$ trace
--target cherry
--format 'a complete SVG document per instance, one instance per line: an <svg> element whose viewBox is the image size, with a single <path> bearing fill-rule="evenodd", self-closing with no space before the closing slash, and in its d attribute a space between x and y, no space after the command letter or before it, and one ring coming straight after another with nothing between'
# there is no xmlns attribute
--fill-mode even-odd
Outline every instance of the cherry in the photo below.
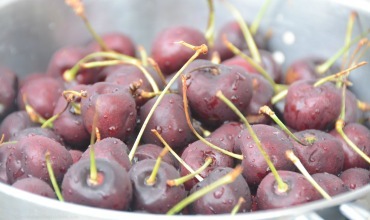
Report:
<svg viewBox="0 0 370 220"><path fill-rule="evenodd" d="M25 84L28 82L33 80L36 79L45 77L47 75L44 73L39 72L35 72L33 73L29 73L21 78L20 79L18 85L18 90Z"/></svg>
<svg viewBox="0 0 370 220"><path fill-rule="evenodd" d="M331 196L339 195L340 194L348 191L348 189L346 185L344 183L338 176L328 173L324 172L326 173L316 173L312 175L312 177L327 193Z"/></svg>
<svg viewBox="0 0 370 220"><path fill-rule="evenodd" d="M11 184L20 179L28 177L35 177L45 181L50 184L50 180L48 172L46 167L44 154L49 150L51 157L51 162L55 170L55 174L57 182L61 182L64 175L73 162L71 156L64 146L57 142L49 138L42 136L36 135L34 136L24 137L19 140L16 147L10 154L7 159L6 165L7 169L7 175L8 179Z"/></svg>
<svg viewBox="0 0 370 220"><path fill-rule="evenodd" d="M230 213L238 201L241 196L245 201L239 208L239 213L248 212L251 210L252 202L250 190L248 185L246 181L242 176L238 176L232 183L218 187L218 188L208 193L191 204L189 205L189 209L190 213L195 214L203 214L208 215L213 214ZM219 179L223 176L232 171L232 168L226 167L216 167L203 181L198 183L191 189L190 194L192 194L199 190L208 186L213 183Z"/></svg>
<svg viewBox="0 0 370 220"><path fill-rule="evenodd" d="M313 129L324 130L330 128L338 117L340 113L341 99L341 95L332 83L328 83L318 86L314 86L312 81L301 80L294 83L290 86L285 100L285 104L283 116L287 125L290 127L299 131L307 129Z"/></svg>
<svg viewBox="0 0 370 220"><path fill-rule="evenodd" d="M18 141L25 137L38 136L43 136L51 139L61 144L62 145L64 145L64 143L63 139L52 130L48 129L49 128L33 127L29 127L20 131L8 140L11 141Z"/></svg>
<svg viewBox="0 0 370 220"><path fill-rule="evenodd" d="M239 134L245 127L242 123L233 121L229 122L226 122L219 127L211 133L209 137L214 139L218 139L222 142L223 142L226 150L234 152L239 154L241 153L240 149L238 145L235 145L235 140L236 138Z"/></svg>
<svg viewBox="0 0 370 220"><path fill-rule="evenodd" d="M96 160L96 164L98 171L98 180L96 184L90 181L90 160L81 160L70 167L64 177L62 184L62 193L65 201L78 204L108 209L121 210L126 210L129 208L132 197L132 186L127 171L115 161L98 158Z"/></svg>
<svg viewBox="0 0 370 220"><path fill-rule="evenodd" d="M370 171L366 169L362 168L349 168L341 173L339 177L343 180L344 184L347 186L350 191L353 190L358 189L367 185L370 183Z"/></svg>
<svg viewBox="0 0 370 220"><path fill-rule="evenodd" d="M271 159L271 161L277 170L295 170L295 166L291 161L287 159L285 155L285 151L293 149L293 144L281 130L276 128L272 126L261 124L257 124L251 126L253 130L256 134L259 139L262 146ZM239 147L243 155L242 165L243 167L243 175L247 181L250 187L256 187L269 172L271 172L266 161L257 146L250 133L246 128L240 132L235 142Z"/></svg>
<svg viewBox="0 0 370 220"><path fill-rule="evenodd" d="M0 125L0 134L3 134L5 138L4 140L6 141L10 139L15 136L16 136L17 133L26 128L31 127L37 126L37 124L31 121L31 120L26 111L22 110L18 111L15 111L6 116L3 120Z"/></svg>
<svg viewBox="0 0 370 220"><path fill-rule="evenodd" d="M25 109L25 101L40 115L45 119L49 119L52 115L58 99L61 95L64 89L64 85L60 80L50 77L45 77L41 78L38 78L25 83L20 89L18 95L17 99L19 108L23 110Z"/></svg>
<svg viewBox="0 0 370 220"><path fill-rule="evenodd" d="M66 70L70 69L80 60L86 56L88 51L86 49L78 47L74 47L70 46L71 47L67 47L61 48L55 52L51 58L46 74L49 76L63 80L63 75ZM93 84L96 80L96 75L94 69L80 69L75 79L78 84Z"/></svg>
<svg viewBox="0 0 370 220"><path fill-rule="evenodd" d="M239 119L234 112L216 97L216 92L220 90L242 111L245 111L252 97L252 81L250 76L246 71L239 67L234 66L232 67L228 67L224 65L218 65L214 64L209 61L199 60L192 62L194 66L197 61L198 67L196 70L189 69L185 72L187 78L186 82L187 90L187 95L190 107L194 113L194 117L203 123L208 126L216 127L220 125L225 121L230 120L230 121Z"/></svg>
<svg viewBox="0 0 370 220"><path fill-rule="evenodd" d="M87 92L88 96L81 100L81 114L83 118L84 124L90 134L92 130L93 121L96 120L96 127L99 128L102 138L109 137L114 137L123 140L127 139L128 137L133 131L136 124L136 116L137 114L135 101L132 96L127 90L118 85L105 82L100 82L88 87Z"/></svg>
<svg viewBox="0 0 370 220"><path fill-rule="evenodd" d="M204 177L208 176L211 171L216 167L232 167L234 164L233 158L222 153L208 146L207 144L200 140L198 140L188 145L183 152L181 156L184 162L190 166L194 170L196 170L203 165L208 157L212 158L213 160L212 164L206 168L203 172L200 173L200 176L204 178ZM223 142L216 138L206 138L206 140L219 147L225 149ZM186 189L190 189L199 181L194 178L184 183ZM180 172L181 176L189 175L189 170L182 165L180 167Z"/></svg>
<svg viewBox="0 0 370 220"><path fill-rule="evenodd" d="M281 83L283 77L280 65L277 64L272 55L269 51L263 50L259 50L259 52L261 56L262 62L262 66L270 76L273 81L277 83ZM235 56L223 61L222 64L229 66L237 65L238 66L242 67L248 71L249 73L260 74L255 68L242 57L240 56ZM251 56L251 54L249 50L248 51L244 51L244 52L247 56Z"/></svg>
<svg viewBox="0 0 370 220"><path fill-rule="evenodd" d="M264 177L258 187L256 196L259 210L274 209L294 206L316 200L320 198L319 194L313 186L307 181L303 175L292 171L279 170L278 173L286 184L288 185L288 190L284 191L279 190L274 177L271 173Z"/></svg>
<svg viewBox="0 0 370 220"><path fill-rule="evenodd" d="M18 180L12 184L12 186L18 189L22 190L35 194L49 198L56 199L55 193L54 192L50 185L44 181L34 177L29 177L31 178L26 178Z"/></svg>
<svg viewBox="0 0 370 220"><path fill-rule="evenodd" d="M147 129L143 132L143 141L146 143L150 143L158 145L162 145L156 137L150 130L155 128L161 135L169 144L173 149L177 150L181 150L188 144L194 141L195 137L187 124L186 119L184 112L184 108L181 95L176 94L165 94L162 101L157 107L154 113L149 121L147 125ZM140 120L143 122L152 108L157 99L158 98L153 98L143 105L140 109Z"/></svg>
<svg viewBox="0 0 370 220"><path fill-rule="evenodd" d="M157 145L153 144L142 144L144 145L139 145L135 153L134 158L135 163L142 160L149 159L157 159L163 149L163 148ZM177 168L179 166L178 163L172 155L168 154L167 154L161 159L165 162Z"/></svg>
<svg viewBox="0 0 370 220"><path fill-rule="evenodd" d="M53 131L62 138L65 143L72 148L75 149L85 150L89 144L90 136L89 132L86 129L84 125L83 119L80 112L80 101L74 102L68 106L66 110L64 110L67 104L65 97L61 96L58 100L56 106L54 110L53 115L59 114L53 123ZM88 88L84 85L78 85L73 87L72 87L70 91L80 91Z"/></svg>
<svg viewBox="0 0 370 220"><path fill-rule="evenodd" d="M146 180L148 179L151 174L156 161L152 159L147 159L138 162L133 165L129 173L131 181L132 181L134 194L132 206L133 210L142 210L151 213L165 213L173 206L184 198L185 198L187 194L183 185L177 186L172 187L167 185L167 180L171 179L175 179L180 177L179 173L174 167L170 165L165 162L161 162L158 172L156 176L154 184L147 184Z"/></svg>
<svg viewBox="0 0 370 220"><path fill-rule="evenodd" d="M123 33L115 32L111 32L113 33L109 33L102 35L102 39L107 47L111 50L116 52L134 57L135 55L135 46L133 42L130 37ZM87 46L89 51L92 53L92 52L96 52L101 51L101 48L99 44L95 41L93 41Z"/></svg>
<svg viewBox="0 0 370 220"><path fill-rule="evenodd" d="M292 140L294 146L294 150L297 156L310 174L319 173L325 172L337 175L342 171L344 162L344 153L339 140L331 135L325 132L319 130L310 129L297 132L293 133L301 142L307 144L304 145Z"/></svg>
<svg viewBox="0 0 370 220"><path fill-rule="evenodd" d="M111 137L108 137L96 142L94 145L95 151L95 157L98 158L102 158L106 159L110 161L114 161L116 162L127 171L129 171L131 167L131 165L130 161L128 157L128 151L129 151L126 144L119 139ZM88 148L82 155L80 159L81 160L89 160L90 158L90 148Z"/></svg>
<svg viewBox="0 0 370 220"><path fill-rule="evenodd" d="M285 76L285 83L289 85L296 81L303 80L315 80L319 78L322 74L320 75L317 71L317 66L324 63L325 59L319 57L315 57L313 56L311 57L306 57L298 59L292 62L288 67L288 69ZM339 72L339 68L338 67L334 65L324 74L326 75L330 75Z"/></svg>
<svg viewBox="0 0 370 220"><path fill-rule="evenodd" d="M9 155L15 150L17 146L16 143L10 142L6 142L1 144L0 145L0 182L5 183L9 183L7 175L7 170L6 163Z"/></svg>
<svg viewBox="0 0 370 220"><path fill-rule="evenodd" d="M261 115L259 110L263 106L272 106L271 102L271 98L272 98L274 94L274 90L271 85L265 78L260 75L255 74L251 74L253 90L253 93L252 98L249 104L245 113L247 120L252 124L267 124L271 120L266 115L262 114Z"/></svg>
<svg viewBox="0 0 370 220"><path fill-rule="evenodd" d="M370 131L363 125L356 123L350 123L345 125L343 129L348 138L357 146L359 147L364 154L370 156ZM344 153L344 161L343 170L346 170L350 168L359 167L363 168L368 169L370 168L370 164L366 161L356 152L351 148L343 138L336 130L333 130L329 133L340 140Z"/></svg>
<svg viewBox="0 0 370 220"><path fill-rule="evenodd" d="M14 110L15 106L15 101L14 103L15 98L17 95L17 87L18 79L15 73L3 67L0 67L0 119L4 118L9 113Z"/></svg>
<svg viewBox="0 0 370 220"><path fill-rule="evenodd" d="M184 41L190 44L195 45L208 44L203 34L198 30L191 27L181 26L174 26L161 31L159 35L157 35L153 41L152 46L151 56L158 64L163 74L168 75L180 69L186 62L194 53L191 49L183 47L184 46L174 43L180 41ZM199 58L205 58L207 55L203 55Z"/></svg>

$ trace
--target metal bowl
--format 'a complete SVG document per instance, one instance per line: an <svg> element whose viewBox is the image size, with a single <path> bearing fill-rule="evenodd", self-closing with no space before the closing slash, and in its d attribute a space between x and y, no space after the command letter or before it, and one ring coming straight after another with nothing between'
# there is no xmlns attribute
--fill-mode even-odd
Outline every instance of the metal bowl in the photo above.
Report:
<svg viewBox="0 0 370 220"><path fill-rule="evenodd" d="M44 72L50 58L54 51L63 46L84 44L91 39L81 20L73 14L72 10L64 5L64 1L58 0L1 0L0 5L0 63L15 71L21 76L34 72ZM349 14L354 10L358 12L362 28L370 28L370 0L356 0L352 1L340 0L274 0L261 23L261 31L272 30L273 36L268 46L275 56L282 64L284 68L295 59L309 55L331 56L344 45L344 37ZM121 31L131 36L135 43L142 45L150 51L151 41L164 27L179 24L192 26L202 30L206 28L208 11L206 1L192 0L181 1L171 0L153 0L149 1L141 0L132 1L128 0L112 0L108 1L85 1L87 15L98 34L113 31ZM129 219L150 217L146 214L113 211L87 207L55 201L24 192L0 183L0 219ZM335 197L330 201L322 200L299 206L278 210L262 211L237 215L232 218L239 219L342 219L346 217L355 219L364 218L369 218L370 200L370 184L364 188ZM370 68L368 65L352 72L350 78L354 85L352 89L362 100L370 102L370 94L367 87L370 82ZM256 15L263 2L256 0L229 0L239 8L246 20L252 20ZM233 18L220 1L216 1L216 29ZM199 216L179 216L149 215L153 219L200 219L205 217ZM356 24L354 30L356 37L362 30ZM212 219L223 219L225 215L207 216ZM370 61L369 54L362 59Z"/></svg>

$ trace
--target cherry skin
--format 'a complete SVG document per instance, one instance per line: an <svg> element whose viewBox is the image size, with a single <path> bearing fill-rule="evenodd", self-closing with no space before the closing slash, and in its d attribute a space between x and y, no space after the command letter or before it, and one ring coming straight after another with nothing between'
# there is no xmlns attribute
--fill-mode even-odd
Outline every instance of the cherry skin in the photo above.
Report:
<svg viewBox="0 0 370 220"><path fill-rule="evenodd" d="M126 144L119 139L110 137L108 137L96 142L94 145L95 153L95 157L98 158L102 158L106 159L110 161L115 161L127 171L129 171L131 167L131 163L128 157L128 149ZM81 156L80 160L89 160L90 158L90 146Z"/></svg>
<svg viewBox="0 0 370 220"><path fill-rule="evenodd" d="M361 124L357 123L349 123L344 126L343 131L347 136L356 146L360 148L363 153L370 157L370 132L368 128ZM343 170L346 170L350 168L358 167L368 169L370 168L370 164L366 161L348 145L341 135L335 130L333 130L329 133L340 140L344 153L344 161Z"/></svg>
<svg viewBox="0 0 370 220"><path fill-rule="evenodd" d="M291 140L294 146L294 150L297 156L300 160L303 165L307 170L310 174L319 173L325 172L337 175L342 171L344 162L344 152L341 145L340 141L336 138L329 134L319 130L310 129L297 132L293 133L302 143L306 143L306 146L302 145L294 140Z"/></svg>
<svg viewBox="0 0 370 220"><path fill-rule="evenodd" d="M332 174L326 173L316 173L312 175L312 177L324 190L326 192L331 196L339 195L340 194L348 191L348 189L347 187L341 179L337 176Z"/></svg>
<svg viewBox="0 0 370 220"><path fill-rule="evenodd" d="M64 146L65 145L63 139L52 130L47 128L35 127L29 127L20 131L10 138L9 141L18 141L25 137L38 136L43 136L51 139L59 143Z"/></svg>
<svg viewBox="0 0 370 220"><path fill-rule="evenodd" d="M162 161L159 168L155 181L154 185L147 184L146 181L151 174L156 161L152 159L148 159L137 162L133 165L129 173L131 181L133 185L133 190L134 194L132 206L133 210L143 211L151 213L165 213L169 210L176 204L186 197L187 194L183 185L176 186L172 186L167 185L167 180L175 179L180 177L179 172L172 166Z"/></svg>
<svg viewBox="0 0 370 220"><path fill-rule="evenodd" d="M46 152L50 152L50 156L51 164L53 168L55 176L57 182L61 182L64 175L73 162L70 154L64 146L57 142L49 138L42 136L36 135L34 136L24 137L18 141L16 147L9 155L6 163L8 180L11 184L20 179L28 177L35 177L45 181L51 185L50 179L45 160L45 156Z"/></svg>
<svg viewBox="0 0 370 220"><path fill-rule="evenodd" d="M366 169L362 168L349 168L341 173L339 177L343 180L344 184L347 186L350 191L357 189L358 189L367 185L370 183L370 171Z"/></svg>
<svg viewBox="0 0 370 220"><path fill-rule="evenodd" d="M134 155L134 156L133 160L136 162L147 159L157 159L161 152L162 152L163 148L157 145L153 144L142 144L144 145L139 145ZM177 161L171 154L167 154L162 158L162 162L163 161L177 168L178 168L179 165Z"/></svg>
<svg viewBox="0 0 370 220"><path fill-rule="evenodd" d="M27 178L21 179L13 183L12 186L18 189L22 190L35 194L49 198L56 199L56 196L53 190L50 185L42 180L39 179L34 177L29 177L31 178Z"/></svg>
<svg viewBox="0 0 370 220"><path fill-rule="evenodd" d="M271 172L262 180L258 187L256 196L257 200L258 207L260 210L275 209L295 206L301 204L316 200L320 198L319 194L315 188L310 184L303 175L295 172L290 171L280 170L278 173L282 179L288 186L288 190L284 192L280 192L274 177Z"/></svg>
<svg viewBox="0 0 370 220"><path fill-rule="evenodd" d="M111 32L113 33L107 33L101 36L102 39L106 45L109 49L116 52L134 57L135 57L135 46L133 42L130 37L123 33L115 32ZM95 52L101 51L101 49L99 45L96 41L93 41L87 46L90 53Z"/></svg>
<svg viewBox="0 0 370 220"><path fill-rule="evenodd" d="M18 105L21 110L25 109L24 97L28 104L40 115L44 118L47 119L53 116L53 112L56 105L58 99L61 95L64 88L63 83L59 80L48 76L46 77L35 79L25 83L20 89L18 95L17 99Z"/></svg>
<svg viewBox="0 0 370 220"><path fill-rule="evenodd" d="M3 67L0 67L0 119L2 119L6 116L12 111L13 111L16 106L15 105L14 99L16 98L17 94L17 90L18 78L15 73Z"/></svg>
<svg viewBox="0 0 370 220"><path fill-rule="evenodd" d="M157 63L159 67L164 74L168 75L180 69L189 59L194 53L194 51L179 44L177 44L174 42L184 41L190 44L200 46L198 45L207 44L206 40L203 33L198 30L191 27L183 26L176 26L165 29L158 34L153 41L152 46L151 56ZM198 58L206 58L206 55L202 55Z"/></svg>
<svg viewBox="0 0 370 220"><path fill-rule="evenodd" d="M113 137L123 140L127 139L128 137L133 131L136 124L136 116L137 114L135 101L131 94L124 88L115 84L104 82L98 82L91 86L87 90L87 97L81 100L81 114L83 118L84 124L89 133L91 133L94 119L96 117L96 127L98 127L102 138Z"/></svg>
<svg viewBox="0 0 370 220"><path fill-rule="evenodd" d="M16 149L17 145L16 143L4 143L0 145L0 182L7 184L9 183L7 175L7 167L6 165L9 155Z"/></svg>
<svg viewBox="0 0 370 220"><path fill-rule="evenodd" d="M185 72L186 76L187 95L190 108L191 108L195 118L207 126L213 127L217 127L226 121L233 121L238 120L238 116L223 102L215 95L220 89L226 97L242 112L244 112L248 106L252 97L252 81L250 75L244 69L235 66L231 67L223 65L218 65L214 64L210 61L200 60L193 61L192 67L187 68Z"/></svg>
<svg viewBox="0 0 370 220"><path fill-rule="evenodd" d="M235 181L227 185L221 186L214 190L208 193L194 202L189 206L190 212L193 214L202 214L206 215L215 214L230 213L238 201L241 196L245 201L240 207L238 212L241 213L249 212L251 210L252 202L251 193L248 185L246 181L242 176L238 176ZM232 168L226 167L217 167L201 182L198 183L191 189L190 194L191 194L207 186L216 181L228 173L232 171Z"/></svg>
<svg viewBox="0 0 370 220"><path fill-rule="evenodd" d="M285 153L288 150L293 150L293 144L281 130L276 128L272 126L261 124L257 124L252 126L252 128L256 134L261 143L263 149L266 151L277 170L295 170L295 166L290 160L286 158ZM257 146L255 142L252 138L248 130L244 129L238 136L235 142L239 147L243 155L243 159L241 164L243 167L243 175L251 188L256 187L269 172L271 172L263 156Z"/></svg>
<svg viewBox="0 0 370 220"><path fill-rule="evenodd" d="M27 112L23 110L19 111L15 111L6 116L3 120L0 125L0 134L4 134L4 141L7 141L15 136L19 132L24 129L29 127L33 127L37 126L37 124L31 121L31 120Z"/></svg>
<svg viewBox="0 0 370 220"><path fill-rule="evenodd" d="M315 87L313 85L313 81L300 80L290 85L285 101L285 104L283 116L287 126L299 131L307 129L313 129L324 130L330 128L338 117L340 113L341 99L341 95L332 83L328 83Z"/></svg>
<svg viewBox="0 0 370 220"><path fill-rule="evenodd" d="M187 124L184 109L182 97L180 95L171 93L173 94L165 94L162 100L151 117L143 134L143 143L150 143L162 146L162 143L158 139L151 131L152 129L156 129L172 148L176 150L181 150L188 144L192 142L196 139L193 133ZM140 114L140 121L143 122L149 113L157 98L153 98L143 105L140 109L139 116Z"/></svg>
<svg viewBox="0 0 370 220"><path fill-rule="evenodd" d="M204 143L200 139L188 145L183 152L181 156L185 163L189 165L193 170L196 170L202 166L205 162L208 157L209 157L213 160L211 164L204 170L199 174L203 178L209 175L210 172L217 167L233 167L234 163L233 158L224 154L219 151L215 150ZM221 141L217 138L207 138L207 142L208 141L217 146L224 149L228 147ZM199 181L195 178L192 179L184 183L186 189L189 190ZM191 173L182 165L180 167L180 172L181 176L189 175L187 174Z"/></svg>
<svg viewBox="0 0 370 220"><path fill-rule="evenodd" d="M62 194L66 202L69 202L84 205L108 209L121 210L126 210L129 208L132 197L132 186L127 171L114 161L110 161L98 158L96 160L96 164L98 172L98 179L96 185L90 181L90 160L82 160L73 165L67 172L65 175L61 186L62 190Z"/></svg>
<svg viewBox="0 0 370 220"><path fill-rule="evenodd" d="M75 150L71 149L70 151L69 149L69 152L72 158L73 164L77 163L81 158L81 157L83 153L83 152L79 150Z"/></svg>
<svg viewBox="0 0 370 220"><path fill-rule="evenodd" d="M213 138L219 139L222 143L223 141L226 150L240 154L241 152L237 145L235 144L235 140L236 138L239 134L245 127L242 123L233 121L229 121L231 122L226 122L219 127L210 134L209 138Z"/></svg>

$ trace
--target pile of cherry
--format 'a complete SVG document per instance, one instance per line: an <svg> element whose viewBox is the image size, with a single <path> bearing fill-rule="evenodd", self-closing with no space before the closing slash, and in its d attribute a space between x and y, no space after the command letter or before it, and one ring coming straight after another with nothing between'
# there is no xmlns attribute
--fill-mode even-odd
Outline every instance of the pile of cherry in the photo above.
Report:
<svg viewBox="0 0 370 220"><path fill-rule="evenodd" d="M324 77L341 71L335 66L321 75L315 70L324 59L312 57L294 61L285 75L266 47L266 39L256 33L253 38L258 42L260 63L269 76L263 75L242 55L234 56L232 45L248 56L254 56L249 50L238 22L233 21L225 25L218 33L207 54L199 52L209 43L202 32L191 27L177 26L163 30L153 41L152 49L149 57L140 49L141 59L136 57L136 46L131 39L121 33L112 33L101 36L107 48L102 48L95 41L87 45L64 47L55 52L45 73L32 73L21 79L4 67L0 69L0 133L3 137L0 147L0 182L37 194L56 199L55 184L61 188L59 199L68 202L109 209L154 213L211 214L254 211L287 207L323 199L322 195L301 173L287 154L293 152L312 177L330 197L365 186L370 183L370 163L354 150L336 129L337 122L342 115L346 137L366 155L370 157L370 130L361 123L365 116L355 95L343 86L350 83L342 77L335 77L323 82L319 81ZM220 98L219 91L246 117L270 161L267 161L253 135L228 104ZM266 106L276 110L277 114L295 136L287 135L271 118L272 112L266 111ZM279 112L272 101L276 94L284 94L284 111ZM273 164L279 176L287 188L282 190L270 169L269 162ZM198 173L183 182L180 178L201 169ZM97 172L92 178L91 167L96 166ZM212 187L209 191L201 194L206 187ZM51 178L49 166L56 179ZM158 172L152 175L155 166ZM94 153L89 152L93 145ZM345 105L345 116L342 110Z"/></svg>

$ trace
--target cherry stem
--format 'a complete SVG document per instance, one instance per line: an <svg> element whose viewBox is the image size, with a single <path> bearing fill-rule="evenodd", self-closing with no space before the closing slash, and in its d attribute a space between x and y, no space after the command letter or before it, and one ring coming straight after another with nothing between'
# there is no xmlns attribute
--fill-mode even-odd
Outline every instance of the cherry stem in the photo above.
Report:
<svg viewBox="0 0 370 220"><path fill-rule="evenodd" d="M199 134L193 126L191 122L187 97L187 93L186 78L183 74L182 76L182 84L183 98L184 110L186 118L187 123L189 127L199 140L200 140L208 146L226 155L236 159L243 160L243 155L237 154L234 153L221 148L215 145L208 141Z"/></svg>
<svg viewBox="0 0 370 220"><path fill-rule="evenodd" d="M336 122L335 127L337 132L338 132L348 145L350 147L358 154L367 162L370 164L370 158L350 140L343 130L345 123L342 119L338 119Z"/></svg>
<svg viewBox="0 0 370 220"><path fill-rule="evenodd" d="M345 117L346 107L345 103L347 102L345 102L346 98L346 85L347 84L343 83L342 88L342 92L341 107L341 111L339 117L339 119L345 121Z"/></svg>
<svg viewBox="0 0 370 220"><path fill-rule="evenodd" d="M294 163L294 164L305 177L311 184L311 185L315 187L315 188L322 196L324 198L328 200L330 200L332 199L328 193L315 181L305 168L299 159L293 152L292 150L287 150L286 153L286 157Z"/></svg>
<svg viewBox="0 0 370 220"><path fill-rule="evenodd" d="M62 195L56 180L55 175L53 171L53 170L50 158L50 153L48 150L45 155L45 159L47 168L52 185L59 201L65 202L64 201L64 199Z"/></svg>
<svg viewBox="0 0 370 220"><path fill-rule="evenodd" d="M362 39L361 40L358 44L355 50L352 54L350 59L348 63L348 67L349 66L354 63L355 63L361 58L365 55L370 45L369 42L370 41L366 38ZM365 46L365 47L360 54L360 50Z"/></svg>
<svg viewBox="0 0 370 220"><path fill-rule="evenodd" d="M346 33L345 38L345 44L346 46L350 45L353 29L354 23L357 16L357 14L356 12L352 12L349 18L347 25ZM345 64L348 57L348 51L344 53L342 59L342 68L340 69L344 69L345 68Z"/></svg>
<svg viewBox="0 0 370 220"><path fill-rule="evenodd" d="M148 99L152 98L161 94L162 91L156 92L150 92L142 90L139 91L139 96L143 98ZM167 92L168 94L171 92Z"/></svg>
<svg viewBox="0 0 370 220"><path fill-rule="evenodd" d="M159 67L159 66L155 60L150 57L147 58L149 59L147 59L150 64L154 69L160 78L163 84L166 85L167 85L167 82L165 77L163 73Z"/></svg>
<svg viewBox="0 0 370 220"><path fill-rule="evenodd" d="M165 214L170 215L171 215L175 214L179 212L188 205L203 196L212 191L217 189L217 188L231 183L235 181L238 176L242 173L242 166L238 165L230 172L216 181L204 187L193 193L178 203L173 207Z"/></svg>
<svg viewBox="0 0 370 220"><path fill-rule="evenodd" d="M0 141L0 145L4 143L5 135L3 134L2 133Z"/></svg>
<svg viewBox="0 0 370 220"><path fill-rule="evenodd" d="M25 110L30 118L32 122L38 123L42 124L46 122L46 119L45 119L35 111L33 107L28 103L27 98L25 94L22 94L22 98L25 105Z"/></svg>
<svg viewBox="0 0 370 220"><path fill-rule="evenodd" d="M239 110L228 98L223 95L222 91L218 91L216 96L224 102L229 108L233 110L235 114L237 114L244 123L248 130L257 147L261 153L265 160L268 166L275 178L277 183L278 183L278 190L281 192L286 192L288 189L288 185L282 180L273 164L270 159L269 156L263 148L261 143L253 129L247 120L244 116Z"/></svg>
<svg viewBox="0 0 370 220"><path fill-rule="evenodd" d="M272 97L271 101L272 105L274 105L280 101L285 98L288 92L288 89L284 89L286 90L283 90L278 93Z"/></svg>
<svg viewBox="0 0 370 220"><path fill-rule="evenodd" d="M207 28L205 32L205 37L207 41L209 48L213 48L214 44L215 23L215 12L214 7L213 0L207 0L209 10L209 14Z"/></svg>
<svg viewBox="0 0 370 220"><path fill-rule="evenodd" d="M148 56L146 51L144 47L140 45L139 47L138 45L138 49L141 59L142 65L146 67L147 65L148 67Z"/></svg>
<svg viewBox="0 0 370 220"><path fill-rule="evenodd" d="M349 43L351 44L348 44L344 45L341 49L325 62L317 66L316 67L316 72L319 74L324 74L330 67L334 65L334 64L339 58L341 56L350 49L351 46L355 44L359 41L361 40L362 36L358 36ZM368 32L370 31L369 29Z"/></svg>
<svg viewBox="0 0 370 220"><path fill-rule="evenodd" d="M254 60L244 53L238 48L234 45L227 39L226 35L222 35L223 43L227 46L229 50L231 50L234 54L239 56L245 60L263 76L270 84L273 88L276 94L277 93L285 88L286 90L286 85L277 84L271 77L269 73L258 63L254 61Z"/></svg>
<svg viewBox="0 0 370 220"><path fill-rule="evenodd" d="M151 174L147 180L146 178L146 184L151 186L155 184L156 182L156 177L160 167L162 161L164 156L169 152L169 149L165 146L164 148L159 155L154 166Z"/></svg>
<svg viewBox="0 0 370 220"><path fill-rule="evenodd" d="M300 144L305 146L306 144L299 140L284 124L276 115L274 111L271 110L271 108L265 105L260 108L259 111L260 114L263 113L267 115L272 119L273 119L276 124L287 134L297 142Z"/></svg>
<svg viewBox="0 0 370 220"><path fill-rule="evenodd" d="M261 8L258 12L258 13L256 17L252 23L250 29L251 34L254 36L257 32L260 25L261 21L265 14L268 8L271 3L271 0L265 0L265 1Z"/></svg>
<svg viewBox="0 0 370 220"><path fill-rule="evenodd" d="M88 180L90 184L95 185L99 184L98 183L98 173L96 164L95 153L95 149L94 145L95 143L95 139L97 135L97 132L95 131L98 131L96 124L97 122L97 113L95 113L94 116L93 122L91 135L90 140L90 147L89 145L90 151L90 176Z"/></svg>
<svg viewBox="0 0 370 220"><path fill-rule="evenodd" d="M140 64L140 60L136 58L127 55L121 54L114 52L95 52L87 55L76 63L71 69L67 70L63 73L63 79L67 82L73 81L75 78L82 65L83 64L90 61L95 59L96 58L103 58L119 60L125 61L130 64Z"/></svg>
<svg viewBox="0 0 370 220"><path fill-rule="evenodd" d="M81 104L80 103L76 103L72 102L71 105L73 110L73 114L81 115Z"/></svg>
<svg viewBox="0 0 370 220"><path fill-rule="evenodd" d="M83 4L80 0L65 0L66 4L68 5L74 10L75 14L79 16L83 21L88 30L92 35L95 40L97 41L101 48L105 51L109 51L109 49L106 45L104 41L102 39L95 31L92 27L86 16Z"/></svg>
<svg viewBox="0 0 370 220"><path fill-rule="evenodd" d="M256 63L262 63L261 57L259 53L258 49L251 33L244 19L240 13L237 8L230 3L226 1L222 1L231 12L237 21L240 27L244 37L247 43L248 47L251 52L253 59Z"/></svg>
<svg viewBox="0 0 370 220"><path fill-rule="evenodd" d="M182 177L175 179L171 180L167 180L167 185L172 186L178 186L193 178L194 178L195 175L198 175L206 169L213 161L214 160L210 157L207 157L204 164L200 167L193 173L191 173Z"/></svg>
<svg viewBox="0 0 370 220"><path fill-rule="evenodd" d="M8 141L6 142L0 142L0 149L3 145L8 144L15 144L19 141ZM4 134L3 133L3 135L4 135Z"/></svg>
<svg viewBox="0 0 370 220"><path fill-rule="evenodd" d="M59 112L48 119L41 125L41 128L53 128L53 122L57 119L58 119L61 114L62 114L68 109L70 102L67 101L67 102L64 108Z"/></svg>
<svg viewBox="0 0 370 220"><path fill-rule="evenodd" d="M206 45L196 46L191 45L181 41L182 42L177 42L185 46L189 46L190 48L195 50L195 52L191 58L182 66L180 70L176 73L165 87L162 92L158 97L152 107L144 121L142 126L139 132L131 150L129 154L129 158L131 162L133 158L137 148L139 144L145 129L155 110L163 98L164 96L177 79L180 76L187 66L201 54L203 53L203 54L207 53L208 49Z"/></svg>
<svg viewBox="0 0 370 220"><path fill-rule="evenodd" d="M235 205L230 214L233 215L234 215L239 212L241 205L246 202L244 198L243 197L239 197L237 204Z"/></svg>
<svg viewBox="0 0 370 220"><path fill-rule="evenodd" d="M362 66L367 64L367 62L363 61L346 69L339 72L335 74L325 77L322 78L315 82L314 87L317 87L323 84L332 80L335 80L342 77L342 76L347 75L353 70L358 68Z"/></svg>
<svg viewBox="0 0 370 220"><path fill-rule="evenodd" d="M81 64L82 67L85 68L91 68L107 66L112 66L122 64L129 64L134 66L140 69L150 84L154 92L158 92L159 90L158 86L153 78L149 72L143 66L143 65L135 61L133 62L125 60L108 60L106 61L97 61L86 63Z"/></svg>
<svg viewBox="0 0 370 220"><path fill-rule="evenodd" d="M190 173L195 173L195 171L183 160L182 159L168 144L159 133L157 130L153 129L152 128L151 132L156 135L156 136L166 148L168 148L172 155L178 160L180 164L186 168ZM202 178L199 174L195 175L195 179L196 177L198 181L203 181L203 176Z"/></svg>

